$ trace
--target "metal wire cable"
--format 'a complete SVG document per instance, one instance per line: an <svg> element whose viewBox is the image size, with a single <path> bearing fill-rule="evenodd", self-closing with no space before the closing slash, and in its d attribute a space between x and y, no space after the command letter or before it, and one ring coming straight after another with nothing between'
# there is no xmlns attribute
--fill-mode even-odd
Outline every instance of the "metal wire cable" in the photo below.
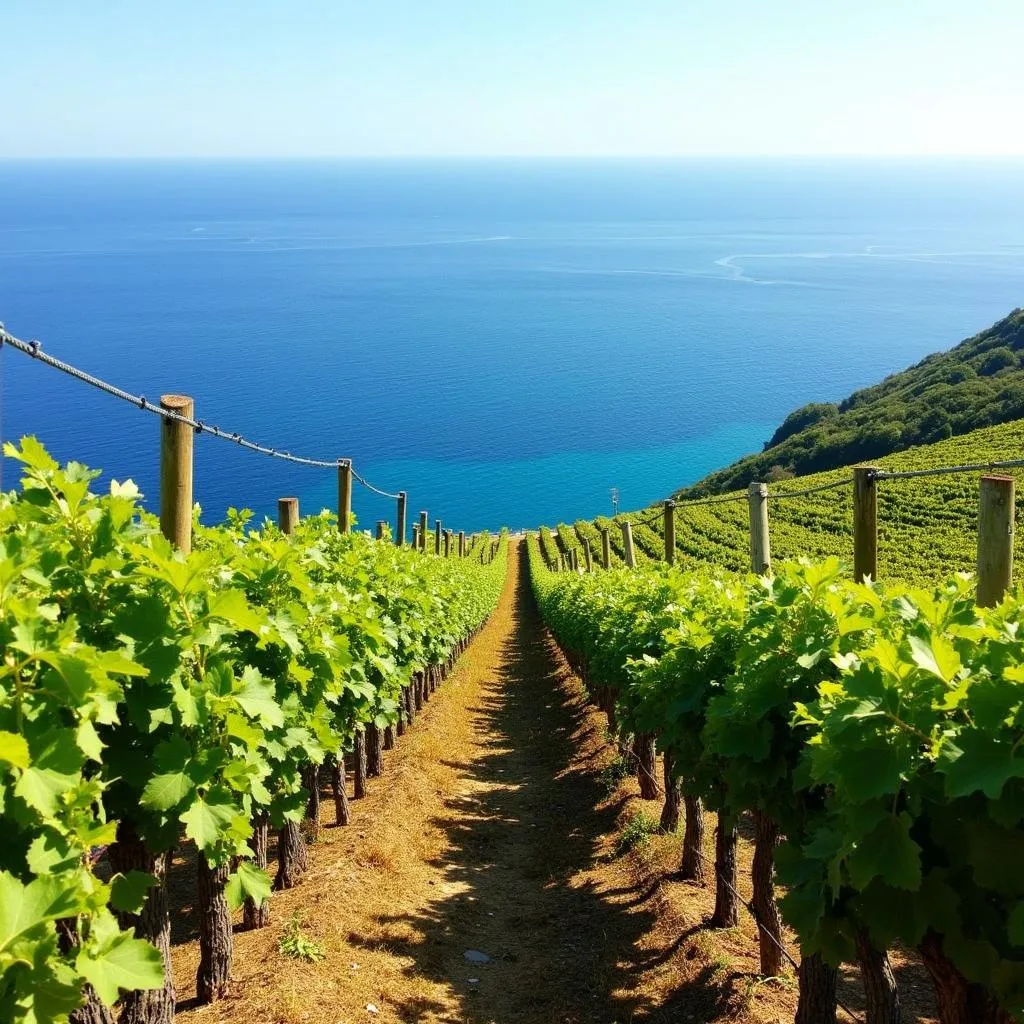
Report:
<svg viewBox="0 0 1024 1024"><path fill-rule="evenodd" d="M747 495L742 494L740 495L710 498L694 501L674 504L676 511L703 506L721 504L747 500Z"/></svg>
<svg viewBox="0 0 1024 1024"><path fill-rule="evenodd" d="M799 970L799 964L788 951L783 943L762 925L752 902L747 902L743 897L722 873L718 870L716 862L700 850L696 850L697 855L706 863L711 865L717 877L750 914L757 925L760 933L764 934L778 949L794 969ZM861 1024L860 1018L855 1014L836 997L836 1005L841 1009L854 1021Z"/></svg>
<svg viewBox="0 0 1024 1024"><path fill-rule="evenodd" d="M853 482L849 479L845 479L798 490L776 491L769 490L767 494L767 500L783 500L841 488L848 486ZM677 503L674 507L678 510L707 505L748 500L748 496L744 494L731 496L705 499L693 502Z"/></svg>
<svg viewBox="0 0 1024 1024"><path fill-rule="evenodd" d="M649 527L655 524L663 521L663 514L660 513L648 519L635 521L631 520L626 520L637 526L645 526Z"/></svg>
<svg viewBox="0 0 1024 1024"><path fill-rule="evenodd" d="M39 341L25 341L12 335L0 323L0 347L8 346L95 388L163 418L190 426L198 433L207 433L224 440L231 441L246 449L297 464L320 468L337 468L347 465L351 468L351 459L320 460L297 456L288 452L262 445L247 439L238 433L224 430L218 427L164 408L147 400L144 396L130 393L45 352ZM398 495L383 491L370 484L352 468L352 474L364 487L384 497L397 499Z"/></svg>
<svg viewBox="0 0 1024 1024"><path fill-rule="evenodd" d="M366 489L384 498L397 499L400 497L400 493L393 493L382 490L371 484L362 477L353 467L351 470L353 477Z"/></svg>
<svg viewBox="0 0 1024 1024"><path fill-rule="evenodd" d="M841 480L815 486L799 490L774 492L769 490L767 494L768 500L778 500L804 496L821 492L838 489L852 485L852 479L847 478Z"/></svg>
<svg viewBox="0 0 1024 1024"><path fill-rule="evenodd" d="M979 463L939 467L928 469L892 472L883 470L874 471L870 477L875 480L894 480L943 475L950 475L1001 469L1024 468L1024 459L997 462Z"/></svg>

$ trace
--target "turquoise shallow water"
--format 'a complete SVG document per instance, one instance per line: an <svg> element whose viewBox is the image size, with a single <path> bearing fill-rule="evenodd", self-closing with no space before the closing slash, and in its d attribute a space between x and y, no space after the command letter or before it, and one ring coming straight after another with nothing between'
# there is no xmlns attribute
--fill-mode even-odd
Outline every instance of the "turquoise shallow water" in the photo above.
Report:
<svg viewBox="0 0 1024 1024"><path fill-rule="evenodd" d="M810 400L837 398L981 329L1022 302L1024 274L1024 167L1021 163L494 161L451 163L0 163L0 317L16 335L41 338L48 349L151 399L172 389L194 395L201 417L273 445L322 458L352 456L363 473L387 490L407 489L412 512L425 507L456 529L530 525L608 512L610 487L619 487L623 509L643 505L758 446L791 408ZM60 458L79 458L156 494L156 422L145 414L83 389L11 352L0 356L3 437L36 432ZM197 443L196 496L212 519L234 504L270 513L279 494L298 494L306 510L334 501L333 474L268 461L211 438ZM357 489L355 510L365 525L392 512L391 505Z"/></svg>

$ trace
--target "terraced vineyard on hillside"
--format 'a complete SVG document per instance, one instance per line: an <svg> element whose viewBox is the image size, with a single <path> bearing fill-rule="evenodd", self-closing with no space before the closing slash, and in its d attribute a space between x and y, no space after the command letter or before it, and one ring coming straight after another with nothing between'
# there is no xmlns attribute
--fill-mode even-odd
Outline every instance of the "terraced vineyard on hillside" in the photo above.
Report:
<svg viewBox="0 0 1024 1024"><path fill-rule="evenodd" d="M879 579L901 579L922 585L940 580L957 571L975 570L979 480L974 473L879 482ZM770 503L771 548L774 560L836 556L852 564L852 486ZM744 572L750 563L748 509L745 490L729 493L738 500L713 504L678 504L676 512L676 559L683 565L709 564ZM1024 421L984 429L883 458L876 465L889 471L916 470L955 464L984 463L1017 459L1024 450ZM664 533L660 506L616 517L632 522L638 562L662 557ZM586 536L595 554L600 554L600 527L609 528L613 552L622 559L622 536L617 521L601 517L592 523L576 522L574 534ZM771 484L768 492L773 495L851 479L850 467ZM1024 549L1019 545L1015 554L1015 579L1024 571ZM1013 470L1011 475L1024 480L1024 470Z"/></svg>

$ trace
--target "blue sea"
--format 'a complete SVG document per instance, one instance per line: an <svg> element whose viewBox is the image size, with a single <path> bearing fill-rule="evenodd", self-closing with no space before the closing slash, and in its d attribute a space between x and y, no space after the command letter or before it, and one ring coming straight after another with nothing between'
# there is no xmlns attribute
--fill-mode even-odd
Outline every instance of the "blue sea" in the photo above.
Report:
<svg viewBox="0 0 1024 1024"><path fill-rule="evenodd" d="M362 474L386 491L408 490L411 516L423 508L455 529L516 528L610 512L613 487L623 509L640 507L762 445L789 410L808 401L838 399L988 326L1024 301L1024 166L1021 162L887 161L504 161L442 162L0 162L0 318L11 332L152 401L165 391L194 395L198 417L267 444L316 458L351 457ZM59 459L78 459L118 479L133 478L155 505L158 475L158 420L8 350L0 354L3 438L35 433ZM297 494L305 513L335 503L335 473L285 464L202 435L196 442L196 497L210 521L236 505L273 515L277 496ZM363 527L393 514L393 504L357 488L353 505ZM4 463L4 487L13 485L17 467Z"/></svg>

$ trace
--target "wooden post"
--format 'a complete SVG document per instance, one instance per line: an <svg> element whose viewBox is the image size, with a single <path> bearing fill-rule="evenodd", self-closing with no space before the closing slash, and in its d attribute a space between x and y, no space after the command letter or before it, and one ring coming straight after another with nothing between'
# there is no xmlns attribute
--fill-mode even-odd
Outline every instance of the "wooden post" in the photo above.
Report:
<svg viewBox="0 0 1024 1024"><path fill-rule="evenodd" d="M593 572L593 556L589 541L583 541L583 547L585 559L585 563L586 571L588 574Z"/></svg>
<svg viewBox="0 0 1024 1024"><path fill-rule="evenodd" d="M854 578L857 583L869 578L873 581L877 579L877 482L874 475L877 471L877 467L856 467L854 471L854 497L853 520L854 548Z"/></svg>
<svg viewBox="0 0 1024 1024"><path fill-rule="evenodd" d="M397 510L396 525L395 544L400 547L404 546L406 537L407 495L405 491L399 491L397 499Z"/></svg>
<svg viewBox="0 0 1024 1024"><path fill-rule="evenodd" d="M757 575L765 575L770 572L771 562L768 511L768 488L766 483L752 482L748 488L751 568Z"/></svg>
<svg viewBox="0 0 1024 1024"><path fill-rule="evenodd" d="M460 558L464 558L466 554L466 536L465 531L460 531L458 537L458 554Z"/></svg>
<svg viewBox="0 0 1024 1024"><path fill-rule="evenodd" d="M1015 522L1015 481L1010 476L986 476L981 478L978 527L977 571L977 604L982 607L991 607L999 603L1012 582L1013 553L1013 541Z"/></svg>
<svg viewBox="0 0 1024 1024"><path fill-rule="evenodd" d="M668 498L664 503L664 520L663 527L665 560L669 565L674 564L676 555L675 514L675 502Z"/></svg>
<svg viewBox="0 0 1024 1024"><path fill-rule="evenodd" d="M351 518L352 474L352 466L350 461L344 460L338 465L338 525L341 533L346 534L350 532Z"/></svg>
<svg viewBox="0 0 1024 1024"><path fill-rule="evenodd" d="M386 520L378 520L376 528L376 540L383 540L385 536Z"/></svg>
<svg viewBox="0 0 1024 1024"><path fill-rule="evenodd" d="M574 572L578 572L579 565L578 556L578 549L572 547L569 551L570 568Z"/></svg>
<svg viewBox="0 0 1024 1024"><path fill-rule="evenodd" d="M428 511L420 511L419 536L419 548L421 552L425 553L426 549L426 538L428 527Z"/></svg>
<svg viewBox="0 0 1024 1024"><path fill-rule="evenodd" d="M278 521L280 530L285 534L293 533L299 519L299 505L297 497L278 498Z"/></svg>
<svg viewBox="0 0 1024 1024"><path fill-rule="evenodd" d="M442 532L442 521L438 518L435 522L435 554L439 555L441 554Z"/></svg>
<svg viewBox="0 0 1024 1024"><path fill-rule="evenodd" d="M193 455L194 427L161 416L160 495L160 520L161 532L173 545L187 555L191 550L193 499ZM188 418L194 419L194 401L190 396L166 394L160 397L161 408Z"/></svg>
<svg viewBox="0 0 1024 1024"><path fill-rule="evenodd" d="M604 570L610 569L611 565L611 547L609 530L606 528L600 528L602 539L602 562Z"/></svg>
<svg viewBox="0 0 1024 1024"><path fill-rule="evenodd" d="M631 568L635 568L636 564L635 552L631 524L628 520L624 520L621 524L624 548L625 560L627 567Z"/></svg>
<svg viewBox="0 0 1024 1024"><path fill-rule="evenodd" d="M444 557L449 559L451 551L451 546L452 532L450 529L444 531Z"/></svg>

